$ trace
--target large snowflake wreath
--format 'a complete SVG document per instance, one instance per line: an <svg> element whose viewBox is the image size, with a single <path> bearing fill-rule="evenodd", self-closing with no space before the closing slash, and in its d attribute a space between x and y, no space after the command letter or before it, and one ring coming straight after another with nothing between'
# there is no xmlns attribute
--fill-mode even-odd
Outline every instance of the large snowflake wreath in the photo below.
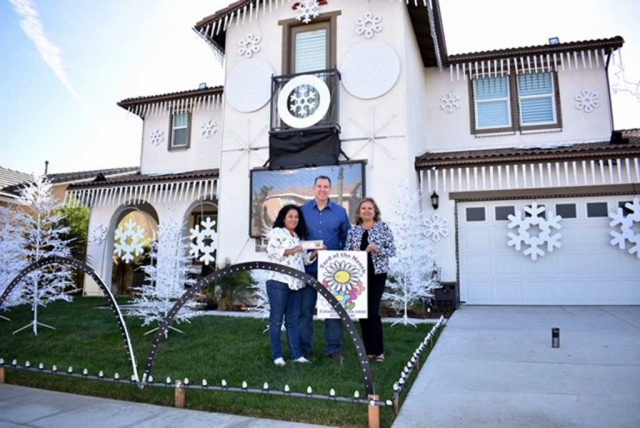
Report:
<svg viewBox="0 0 640 428"><path fill-rule="evenodd" d="M577 102L575 107L579 110L583 110L588 113L599 107L599 97L597 93L588 90L584 90L579 94L575 98Z"/></svg>
<svg viewBox="0 0 640 428"><path fill-rule="evenodd" d="M609 234L614 238L609 242L614 246L618 246L618 249L625 250L628 242L630 246L628 253L635 254L640 259L640 232L634 231L634 224L637 229L640 225L640 198L634 198L633 202L627 204L624 206L632 212L625 216L623 208L618 208L616 212L608 214L612 221L609 223L612 229ZM620 225L620 233L615 229Z"/></svg>
<svg viewBox="0 0 640 428"><path fill-rule="evenodd" d="M297 14L296 19L305 23L306 24L310 23L313 19L319 16L319 4L317 0L303 0L298 3Z"/></svg>
<svg viewBox="0 0 640 428"><path fill-rule="evenodd" d="M441 110L449 114L453 113L461 107L460 102L460 97L450 92L449 94L442 96L440 100L440 106Z"/></svg>
<svg viewBox="0 0 640 428"><path fill-rule="evenodd" d="M107 229L104 225L100 224L96 224L92 229L90 234L90 238L91 242L95 244L99 244L103 242L104 241L106 237Z"/></svg>
<svg viewBox="0 0 640 428"><path fill-rule="evenodd" d="M545 251L540 247L546 244L548 252L552 252L554 248L561 248L560 238L560 234L551 235L553 229L560 230L561 226L558 222L563 218L550 211L545 219L545 207L534 203L530 206L524 206L524 212L516 210L515 215L508 215L510 222L508 225L509 229L517 228L517 235L509 231L507 245L514 247L517 252L523 249L523 244L528 247L523 250L523 254L530 257L534 260L545 255ZM537 234L533 233L536 227L540 232Z"/></svg>
<svg viewBox="0 0 640 428"><path fill-rule="evenodd" d="M217 223L208 217L203 221L190 230L190 239L196 242L191 242L190 247L190 254L196 260L204 262L207 267L210 263L215 261L213 254L215 250L216 232L213 228ZM199 227L202 226L202 231Z"/></svg>
<svg viewBox="0 0 640 428"><path fill-rule="evenodd" d="M436 242L437 242L442 238L448 237L449 233L448 227L449 223L447 219L441 218L438 214L434 214L431 218L426 218L424 222L426 227L426 236Z"/></svg>
<svg viewBox="0 0 640 428"><path fill-rule="evenodd" d="M382 17L376 15L374 16L372 12L367 12L363 17L356 20L356 32L359 36L364 34L367 39L373 37L374 33L378 33L382 31Z"/></svg>
<svg viewBox="0 0 640 428"><path fill-rule="evenodd" d="M290 97L290 104L289 108L292 114L298 117L304 118L312 114L318 107L317 103L318 97L317 99L318 91L313 87L308 85L297 87Z"/></svg>
<svg viewBox="0 0 640 428"><path fill-rule="evenodd" d="M161 130L157 129L153 131L152 131L150 135L150 141L152 145L157 146L164 140L164 132Z"/></svg>
<svg viewBox="0 0 640 428"><path fill-rule="evenodd" d="M206 138L208 139L209 138L217 132L218 124L214 121L210 120L202 123L201 128L201 135Z"/></svg>
<svg viewBox="0 0 640 428"><path fill-rule="evenodd" d="M145 235L145 229L138 225L131 219L122 229L120 228L116 229L115 236L114 254L117 256L122 258L127 264L131 262L135 256L141 255L144 251L142 241Z"/></svg>
<svg viewBox="0 0 640 428"><path fill-rule="evenodd" d="M259 52L261 48L260 44L261 40L261 36L255 36L249 33L245 39L240 40L239 44L240 48L239 50L239 54L247 58L252 58L253 54Z"/></svg>

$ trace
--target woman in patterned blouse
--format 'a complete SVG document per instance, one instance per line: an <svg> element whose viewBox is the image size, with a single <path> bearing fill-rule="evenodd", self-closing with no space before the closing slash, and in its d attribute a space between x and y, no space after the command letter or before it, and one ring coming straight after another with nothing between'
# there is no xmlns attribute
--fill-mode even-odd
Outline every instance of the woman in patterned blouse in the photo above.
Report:
<svg viewBox="0 0 640 428"><path fill-rule="evenodd" d="M366 251L368 262L368 318L360 320L364 345L369 359L381 362L384 361L383 331L380 313L380 304L387 277L389 258L394 256L396 252L393 234L388 225L380 220L380 211L375 201L371 198L364 198L358 205L356 217L356 226L350 229L346 241L345 250Z"/></svg>
<svg viewBox="0 0 640 428"><path fill-rule="evenodd" d="M305 285L302 281L281 273L271 271L267 283L267 293L270 306L269 331L274 364L281 366L286 365L281 342L281 331L284 317L291 356L296 363L310 363L303 355L300 347L299 330L299 320L301 309L301 290ZM303 250L300 240L306 238L306 226L302 213L296 205L287 205L280 210L268 237L267 253L271 262L278 263L304 272L304 265L312 263L317 255L315 251L310 254Z"/></svg>

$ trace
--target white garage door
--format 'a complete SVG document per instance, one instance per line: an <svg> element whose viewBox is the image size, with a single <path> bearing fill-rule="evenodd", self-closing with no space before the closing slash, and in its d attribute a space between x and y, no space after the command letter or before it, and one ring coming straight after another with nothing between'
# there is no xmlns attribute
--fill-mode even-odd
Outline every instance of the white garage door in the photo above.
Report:
<svg viewBox="0 0 640 428"><path fill-rule="evenodd" d="M616 210L620 203L627 202L634 198L626 196L584 198L520 200L458 203L458 216L460 285L461 300L469 304L525 305L566 304L640 304L640 258L610 245L610 230L608 213ZM519 252L507 245L509 232L516 233L517 228L509 229L507 215L534 203L546 206L546 211L552 211L561 216L560 225L561 247L548 252L546 245L542 247L546 254L534 261L522 252L529 246L523 246ZM532 230L532 235L537 235L539 230Z"/></svg>

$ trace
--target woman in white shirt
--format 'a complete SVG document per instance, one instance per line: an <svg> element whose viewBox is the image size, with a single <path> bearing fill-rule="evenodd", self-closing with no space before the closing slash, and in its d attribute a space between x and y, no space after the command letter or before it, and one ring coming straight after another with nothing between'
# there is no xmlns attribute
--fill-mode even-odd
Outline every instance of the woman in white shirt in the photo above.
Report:
<svg viewBox="0 0 640 428"><path fill-rule="evenodd" d="M284 317L291 356L294 362L303 363L310 363L303 355L300 347L299 330L299 320L301 309L301 289L306 286L303 281L281 273L271 271L267 283L267 293L270 306L269 329L273 360L277 366L285 366L285 361L281 341L281 331ZM267 253L271 262L280 264L304 272L304 265L312 263L317 255L315 251L309 254L302 248L300 240L306 238L306 227L302 213L296 205L287 205L280 210L268 237Z"/></svg>

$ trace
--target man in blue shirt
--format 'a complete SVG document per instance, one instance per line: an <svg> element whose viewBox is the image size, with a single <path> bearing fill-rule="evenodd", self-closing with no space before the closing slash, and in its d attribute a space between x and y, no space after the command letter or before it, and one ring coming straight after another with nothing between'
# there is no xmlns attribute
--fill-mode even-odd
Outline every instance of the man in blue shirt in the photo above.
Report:
<svg viewBox="0 0 640 428"><path fill-rule="evenodd" d="M343 250L346 241L347 233L351 226L347 212L343 207L330 201L329 196L331 188L331 179L326 176L320 176L315 179L314 186L315 199L305 204L301 208L307 227L307 240L322 240L327 250ZM302 289L302 307L300 319L300 340L303 353L308 356L313 348L313 314L317 299L317 291L311 287L307 286ZM325 352L330 358L342 361L342 322L338 319L326 319L325 324L326 348ZM317 278L317 261L305 267L306 273Z"/></svg>

